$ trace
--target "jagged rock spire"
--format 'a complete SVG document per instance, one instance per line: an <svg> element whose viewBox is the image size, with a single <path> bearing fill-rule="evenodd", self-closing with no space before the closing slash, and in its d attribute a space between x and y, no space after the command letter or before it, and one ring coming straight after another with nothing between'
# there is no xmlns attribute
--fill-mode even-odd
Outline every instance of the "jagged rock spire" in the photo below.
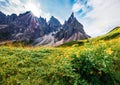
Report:
<svg viewBox="0 0 120 85"><path fill-rule="evenodd" d="M49 25L58 27L59 26L61 25L60 21L56 18L53 16L52 15L49 21L48 20Z"/></svg>
<svg viewBox="0 0 120 85"><path fill-rule="evenodd" d="M70 23L75 20L77 19L74 17L74 13L73 11L68 20L68 23Z"/></svg>
<svg viewBox="0 0 120 85"><path fill-rule="evenodd" d="M83 25L78 21L74 15L74 13L72 12L68 20L67 19L63 25L59 22L59 20L53 16L52 15L50 19L47 23L46 20L44 18L40 17L38 18L33 15L31 11L28 11L26 12L18 15L14 14L7 16L4 13L0 12L0 25L2 25L0 28L0 34L10 34L7 36L0 36L0 41L13 40L19 41L21 40L27 42L31 42L31 41L35 42L32 44L37 45L59 45L63 43L77 40L82 39L89 38L89 37L85 32L83 28ZM3 26L4 23L6 25L4 26ZM4 28L6 29L3 29Z"/></svg>
<svg viewBox="0 0 120 85"><path fill-rule="evenodd" d="M72 12L71 17L72 18L74 18L74 12Z"/></svg>

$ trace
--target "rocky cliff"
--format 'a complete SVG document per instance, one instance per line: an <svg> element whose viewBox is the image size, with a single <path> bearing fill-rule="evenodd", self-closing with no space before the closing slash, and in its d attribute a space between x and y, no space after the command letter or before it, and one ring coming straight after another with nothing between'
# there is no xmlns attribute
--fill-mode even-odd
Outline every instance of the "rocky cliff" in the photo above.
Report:
<svg viewBox="0 0 120 85"><path fill-rule="evenodd" d="M34 16L31 11L28 11L22 14L19 14L18 16L15 14L10 15L6 16L4 13L0 12L0 42L5 41L19 41L32 42L33 45L48 45L52 46L59 45L64 43L81 39L89 38L91 36L88 36L85 32L83 28L83 26L80 22L79 24L78 20L74 17L74 13L72 13L68 20L62 25L59 21L58 19L53 16L52 16L48 22L47 22L45 18L39 17L39 18Z"/></svg>

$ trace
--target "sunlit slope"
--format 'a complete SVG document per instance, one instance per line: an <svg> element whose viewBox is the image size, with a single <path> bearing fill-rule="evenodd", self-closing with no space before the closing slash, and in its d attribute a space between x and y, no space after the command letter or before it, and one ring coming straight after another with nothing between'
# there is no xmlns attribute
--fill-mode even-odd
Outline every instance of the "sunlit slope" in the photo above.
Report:
<svg viewBox="0 0 120 85"><path fill-rule="evenodd" d="M84 40L80 40L66 43L60 46L68 47L66 46L79 46L84 45L82 44L89 42L87 43L92 42L93 42L101 40L109 40L116 39L120 37L120 27L117 27L115 28L106 34L104 35L93 38L91 38Z"/></svg>
<svg viewBox="0 0 120 85"><path fill-rule="evenodd" d="M120 27L117 27L115 28L106 34L102 36L97 36L99 37L93 39L97 40L110 40L111 39L120 37Z"/></svg>

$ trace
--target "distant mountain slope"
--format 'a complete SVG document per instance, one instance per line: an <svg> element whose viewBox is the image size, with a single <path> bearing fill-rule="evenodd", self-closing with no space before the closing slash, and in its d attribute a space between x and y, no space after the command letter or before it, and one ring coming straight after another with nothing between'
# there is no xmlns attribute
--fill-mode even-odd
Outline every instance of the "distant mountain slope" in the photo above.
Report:
<svg viewBox="0 0 120 85"><path fill-rule="evenodd" d="M52 16L48 22L44 18L40 17L39 18L34 16L31 11L28 11L24 13L17 16L18 15L14 14L6 16L4 13L0 12L0 42L7 41L23 41L28 43L30 42L34 45L45 45L54 46L62 44L67 42L74 41L78 40L83 39L89 38L90 36L86 34L83 28L83 25L80 23L78 21L74 16L74 13L72 13L68 20L62 25L59 21L58 19L53 16Z"/></svg>
<svg viewBox="0 0 120 85"><path fill-rule="evenodd" d="M120 37L120 27L119 26L115 28L111 30L111 31L104 35L96 37L97 38L92 38L83 40L73 41L66 43L65 43L60 46L69 46L78 45L82 45L87 42L96 42L100 40L106 40L119 39Z"/></svg>
<svg viewBox="0 0 120 85"><path fill-rule="evenodd" d="M96 40L109 40L115 38L120 37L120 27L119 26L113 29L109 32L106 34L102 36L98 36L98 37L94 39Z"/></svg>

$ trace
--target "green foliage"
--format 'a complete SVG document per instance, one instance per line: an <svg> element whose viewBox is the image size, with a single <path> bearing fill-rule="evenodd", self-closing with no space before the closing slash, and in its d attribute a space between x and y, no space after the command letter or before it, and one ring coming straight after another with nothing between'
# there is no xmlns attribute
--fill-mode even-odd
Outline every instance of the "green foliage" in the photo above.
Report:
<svg viewBox="0 0 120 85"><path fill-rule="evenodd" d="M115 28L108 33L102 36L98 36L98 37L92 39L92 41L95 40L95 41L98 40L108 40L120 37L120 27L117 27Z"/></svg>
<svg viewBox="0 0 120 85"><path fill-rule="evenodd" d="M71 46L73 47L79 47L79 44L75 44L73 45Z"/></svg>
<svg viewBox="0 0 120 85"><path fill-rule="evenodd" d="M64 57L63 54L63 52L58 50L59 49L40 48L42 49L34 50L28 49L28 51L25 47L25 49L18 48L0 47L0 85L36 85L62 85L71 85L74 83L75 75L72 71L72 67L69 59Z"/></svg>
<svg viewBox="0 0 120 85"><path fill-rule="evenodd" d="M73 42L67 43L58 47L51 48L51 47L44 48L42 47L33 47L29 46L25 47L26 46L24 43L18 42L11 43L11 42L5 44L0 46L0 85L119 85L120 83L120 48L119 27L107 34L109 38L109 40L100 40L101 38L92 39L86 40L75 41ZM116 35L114 36L114 33L118 33L117 37ZM106 34L105 36L100 36L105 39ZM113 37L116 39L112 39ZM111 36L108 35L110 34ZM98 40L100 41L95 41Z"/></svg>
<svg viewBox="0 0 120 85"><path fill-rule="evenodd" d="M58 47L64 47L71 46L75 45L75 44L79 46L84 45L85 42L86 44L87 40L77 40L79 41L74 41L66 43L65 43Z"/></svg>
<svg viewBox="0 0 120 85"><path fill-rule="evenodd" d="M113 67L113 59L110 55L105 52L105 47L103 46L98 46L100 47L90 50L92 49L89 49L81 53L80 57L76 57L76 55L73 55L73 62L72 60L73 68L75 73L79 74L80 78L81 76L82 81L83 79L87 81L85 82L88 82L93 85L101 85L105 84L110 85L114 85L114 79L112 78L113 76L112 77ZM79 84L81 85L81 83Z"/></svg>

